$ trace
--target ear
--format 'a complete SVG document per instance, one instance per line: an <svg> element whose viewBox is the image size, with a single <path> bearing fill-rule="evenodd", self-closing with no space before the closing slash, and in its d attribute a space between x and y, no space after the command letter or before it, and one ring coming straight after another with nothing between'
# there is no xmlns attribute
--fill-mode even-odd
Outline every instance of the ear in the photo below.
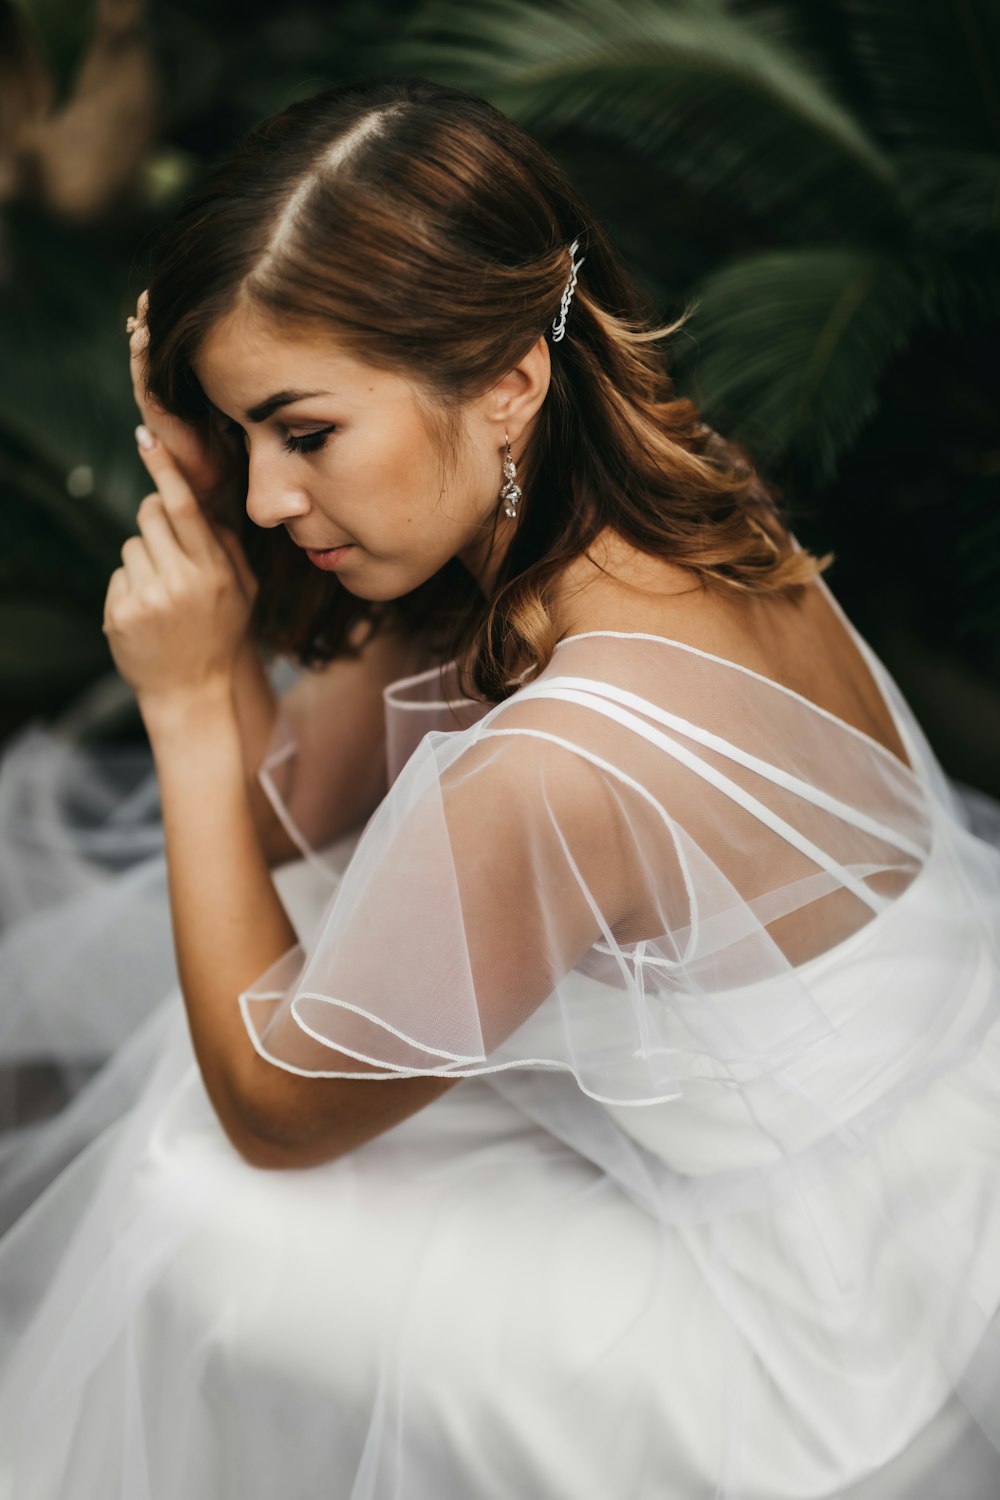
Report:
<svg viewBox="0 0 1000 1500"><path fill-rule="evenodd" d="M546 336L542 334L515 366L495 384L485 397L483 413L489 423L496 429L498 442L502 442L505 429L513 444L521 437L539 410L548 392L551 375L550 351Z"/></svg>

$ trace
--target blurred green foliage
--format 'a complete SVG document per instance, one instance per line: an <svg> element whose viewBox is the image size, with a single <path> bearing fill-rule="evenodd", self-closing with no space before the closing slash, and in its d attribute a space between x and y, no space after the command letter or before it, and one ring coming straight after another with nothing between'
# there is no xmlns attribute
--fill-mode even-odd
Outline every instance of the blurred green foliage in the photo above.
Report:
<svg viewBox="0 0 1000 1500"><path fill-rule="evenodd" d="M720 429L743 438L784 493L803 541L838 554L834 587L879 646L897 631L994 676L1000 654L1000 0L476 0L350 0L344 4L150 3L131 1L161 84L151 143L127 186L95 215L68 223L30 185L10 196L0 223L0 484L3 490L0 686L9 720L52 707L109 663L99 628L102 589L146 483L134 455L123 321L141 285L154 232L187 184L256 119L334 79L366 73L417 72L483 93L524 123L564 162L667 318L695 309L674 350L675 374ZM20 0L16 24L30 29L53 80L53 109L71 97L101 4ZM15 8L0 0L0 21L10 27Z"/></svg>

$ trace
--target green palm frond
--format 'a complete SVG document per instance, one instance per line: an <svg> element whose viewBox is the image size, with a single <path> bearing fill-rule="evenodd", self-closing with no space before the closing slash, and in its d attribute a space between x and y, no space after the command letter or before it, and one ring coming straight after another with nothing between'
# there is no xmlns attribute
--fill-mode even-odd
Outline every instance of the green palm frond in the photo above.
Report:
<svg viewBox="0 0 1000 1500"><path fill-rule="evenodd" d="M817 209L832 222L838 214L884 226L902 215L891 162L862 125L786 43L719 4L685 0L569 0L542 8L523 0L485 0L473 7L450 0L431 1L403 61L431 76L480 91L539 134L574 127L628 143L678 175L764 215L776 212L814 224Z"/></svg>
<svg viewBox="0 0 1000 1500"><path fill-rule="evenodd" d="M1000 152L1000 6L996 0L862 0L840 0L851 31L853 51L867 77L872 123L886 142L917 143L965 150Z"/></svg>
<svg viewBox="0 0 1000 1500"><path fill-rule="evenodd" d="M697 310L687 329L694 342L693 376L698 399L724 429L737 432L765 462L793 456L811 466L817 479L831 479L840 454L857 436L876 408L879 380L893 356L904 345L920 313L920 288L896 259L862 249L805 247L743 258L707 277L696 291Z"/></svg>
<svg viewBox="0 0 1000 1500"><path fill-rule="evenodd" d="M975 152L944 147L915 147L901 149L897 154L901 188L910 205L921 235L933 243L960 245L987 238L1000 242L1000 153Z"/></svg>

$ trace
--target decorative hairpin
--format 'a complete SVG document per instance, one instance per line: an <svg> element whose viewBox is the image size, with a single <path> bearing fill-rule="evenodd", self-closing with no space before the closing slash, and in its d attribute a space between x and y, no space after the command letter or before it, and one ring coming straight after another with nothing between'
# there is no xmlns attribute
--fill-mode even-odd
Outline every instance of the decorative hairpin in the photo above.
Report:
<svg viewBox="0 0 1000 1500"><path fill-rule="evenodd" d="M573 261L570 275L562 295L559 315L553 320L551 337L553 343L561 341L565 337L567 317L570 305L577 283L578 272L587 257L581 257L579 261ZM579 248L579 242L577 238L570 247L571 260Z"/></svg>

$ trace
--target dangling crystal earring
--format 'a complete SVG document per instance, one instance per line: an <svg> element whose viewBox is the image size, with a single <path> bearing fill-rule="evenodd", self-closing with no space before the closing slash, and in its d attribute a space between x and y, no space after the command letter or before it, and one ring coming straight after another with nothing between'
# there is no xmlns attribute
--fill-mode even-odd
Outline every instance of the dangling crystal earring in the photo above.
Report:
<svg viewBox="0 0 1000 1500"><path fill-rule="evenodd" d="M502 470L504 477L499 496L500 501L504 503L504 514L510 518L516 518L517 512L517 505L522 495L522 489L516 484L517 470L513 459L508 436L505 430L505 441L506 451L503 463Z"/></svg>

